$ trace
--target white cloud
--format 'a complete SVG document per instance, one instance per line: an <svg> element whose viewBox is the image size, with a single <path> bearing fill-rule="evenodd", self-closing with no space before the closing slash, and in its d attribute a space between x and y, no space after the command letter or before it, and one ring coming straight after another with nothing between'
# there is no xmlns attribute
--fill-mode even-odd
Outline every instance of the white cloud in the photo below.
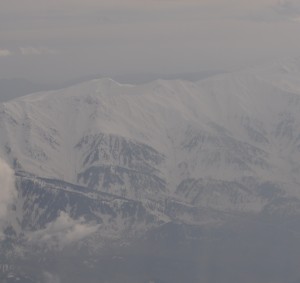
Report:
<svg viewBox="0 0 300 283"><path fill-rule="evenodd" d="M60 249L70 244L75 243L89 236L94 233L98 230L99 226L92 223L86 223L85 219L81 218L77 220L72 219L66 212L61 212L58 218L54 221L48 224L45 229L39 230L32 233L27 236L28 240L33 243L44 244L51 247Z"/></svg>
<svg viewBox="0 0 300 283"><path fill-rule="evenodd" d="M19 49L22 55L40 55L51 54L55 54L58 52L55 50L51 49L47 47L36 47L29 46L25 47L20 47Z"/></svg>
<svg viewBox="0 0 300 283"><path fill-rule="evenodd" d="M4 49L0 49L0 57L4 57L12 55L12 52L10 50Z"/></svg>
<svg viewBox="0 0 300 283"><path fill-rule="evenodd" d="M13 203L16 196L15 180L13 171L7 164L4 160L0 159L0 239L1 237L1 230L4 228L8 221L9 211Z"/></svg>
<svg viewBox="0 0 300 283"><path fill-rule="evenodd" d="M49 272L44 272L43 276L44 278L45 283L59 283L61 282L60 278L56 275L53 274Z"/></svg>

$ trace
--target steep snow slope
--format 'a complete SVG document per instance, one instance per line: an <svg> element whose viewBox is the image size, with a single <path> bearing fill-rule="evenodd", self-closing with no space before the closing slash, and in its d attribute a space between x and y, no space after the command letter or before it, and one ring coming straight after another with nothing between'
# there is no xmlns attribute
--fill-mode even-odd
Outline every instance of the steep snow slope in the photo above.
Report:
<svg viewBox="0 0 300 283"><path fill-rule="evenodd" d="M124 276L130 275L137 280L128 279L127 282L157 282L209 282L217 272L219 277L214 281L235 282L243 281L246 273L264 279L249 282L270 282L282 277L288 282L296 282L299 277L299 268L289 262L299 262L300 168L300 63L296 60L213 77L196 83L180 81L156 81L143 85L123 85L109 79L95 80L60 90L33 94L0 104L0 157L9 163L16 173L18 196L9 215L10 226L3 231L6 239L0 242L0 262L10 262L19 267L15 273L35 275L37 282L43 282L43 271L50 267L68 282L84 281L124 282ZM231 270L240 270L242 279L236 279ZM111 280L119 270L121 279ZM266 261L268 268L263 271Z"/></svg>
<svg viewBox="0 0 300 283"><path fill-rule="evenodd" d="M159 80L145 85L123 85L107 78L91 81L56 91L32 94L0 105L0 154L19 172L23 171L40 177L65 181L95 190L135 200L147 199L160 201L169 197L197 206L240 211L260 211L272 198L281 195L300 196L300 85L298 64L296 60L285 67L276 65L229 74L219 75L197 83Z"/></svg>

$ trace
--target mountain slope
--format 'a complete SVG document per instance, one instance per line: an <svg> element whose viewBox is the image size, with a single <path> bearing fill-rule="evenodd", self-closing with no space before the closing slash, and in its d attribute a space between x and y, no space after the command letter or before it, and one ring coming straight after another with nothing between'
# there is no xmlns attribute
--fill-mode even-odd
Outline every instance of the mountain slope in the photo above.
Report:
<svg viewBox="0 0 300 283"><path fill-rule="evenodd" d="M235 74L222 75L195 84L181 81L157 81L141 86L121 85L109 79L96 80L58 91L34 94L1 105L1 155L23 170L39 176L60 179L70 182L107 188L108 185L103 185L104 171L111 167L153 174L160 185L174 192L184 176L193 177L209 177L232 180L242 175L260 177L276 181L298 181L300 139L299 94L279 87L265 79L263 75L257 76L254 71ZM121 186L122 182L116 181Z"/></svg>
<svg viewBox="0 0 300 283"><path fill-rule="evenodd" d="M60 90L32 94L0 104L0 156L15 170L19 194L10 216L11 226L5 232L12 240L15 253L23 245L30 249L38 245L37 262L44 251L49 253L49 244L55 250L64 249L71 258L76 249L68 250L69 245L86 246L84 261L101 250L116 245L135 245L164 247L171 255L175 246L184 247L198 241L206 243L206 234L212 233L213 241L219 242L219 237L223 237L233 245L227 233L249 230L253 222L258 236L265 221L273 223L270 231L286 228L298 234L298 217L300 213L300 67L296 60L283 66L273 65L213 77L194 83L182 81L158 81L138 86L121 84L106 78L87 82ZM12 250L3 247L10 255ZM151 248L146 252L151 254Z"/></svg>

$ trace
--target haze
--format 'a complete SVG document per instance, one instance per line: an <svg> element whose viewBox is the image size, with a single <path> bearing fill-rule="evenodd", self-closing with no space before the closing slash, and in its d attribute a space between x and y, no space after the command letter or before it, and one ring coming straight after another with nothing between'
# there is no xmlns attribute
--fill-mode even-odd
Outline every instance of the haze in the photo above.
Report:
<svg viewBox="0 0 300 283"><path fill-rule="evenodd" d="M300 40L298 36L300 25L300 1L257 0L253 1L232 0L194 1L143 0L137 1L126 0L120 1L104 0L100 1L90 0L86 1L72 0L2 0L0 4L0 78L25 78L37 83L57 83L76 78L93 75L110 76L142 74L172 75L207 71L232 70L289 56L299 56Z"/></svg>

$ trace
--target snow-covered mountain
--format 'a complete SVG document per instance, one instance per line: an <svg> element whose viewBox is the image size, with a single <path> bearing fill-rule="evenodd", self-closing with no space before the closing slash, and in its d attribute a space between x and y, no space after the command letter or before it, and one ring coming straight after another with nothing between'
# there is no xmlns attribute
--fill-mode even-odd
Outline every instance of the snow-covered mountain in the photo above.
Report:
<svg viewBox="0 0 300 283"><path fill-rule="evenodd" d="M171 224L217 227L233 219L243 219L249 217L281 217L288 220L300 215L300 65L297 59L284 65L278 64L227 74L218 75L195 83L177 80L169 81L158 80L144 85L132 85L120 84L108 78L90 81L61 90L31 94L0 105L0 156L15 170L19 194L11 217L14 233L28 232L33 240L43 243L43 231L48 233L64 221L74 228L83 229L85 225L75 221L82 218L98 227L87 237L76 238L71 232L68 237L77 240L85 239L85 243L95 250L114 240L122 241L150 236ZM70 218L60 215L67 212ZM53 234L55 239L59 238L58 234Z"/></svg>

